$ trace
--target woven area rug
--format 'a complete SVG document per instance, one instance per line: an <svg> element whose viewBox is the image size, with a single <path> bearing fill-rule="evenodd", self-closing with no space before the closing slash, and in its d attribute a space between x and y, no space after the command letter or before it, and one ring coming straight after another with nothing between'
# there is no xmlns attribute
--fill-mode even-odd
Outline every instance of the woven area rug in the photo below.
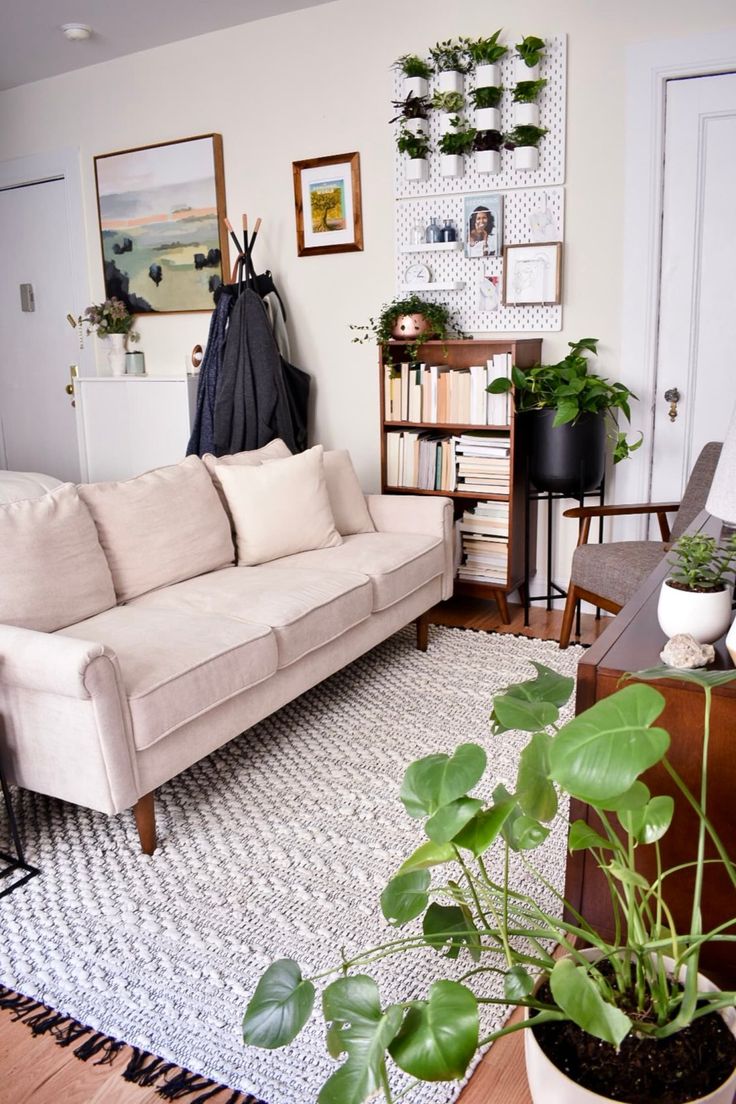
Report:
<svg viewBox="0 0 736 1104"><path fill-rule="evenodd" d="M413 628L400 633L171 782L157 793L160 847L152 857L141 855L131 813L112 818L28 793L19 794L20 826L30 860L42 873L0 903L0 982L109 1035L272 1104L311 1104L334 1065L325 1053L323 1024L317 1020L289 1049L273 1052L244 1048L239 1031L243 1011L261 972L274 957L294 957L310 975L338 962L342 946L352 952L395 936L381 916L378 898L388 878L422 839L419 826L406 815L397 797L404 769L412 759L474 739L487 747L495 781L512 779L525 735L489 736L488 718L493 690L533 675L532 659L573 675L583 649L511 636L432 627L428 652L415 650ZM454 965L428 948L372 971L386 1000L424 996L434 978L450 975ZM563 887L566 824L561 817L536 861L552 884ZM417 1086L406 1099L413 1104L446 1104L458 1097L458 1084ZM527 878L521 867L514 876L518 886Z"/></svg>

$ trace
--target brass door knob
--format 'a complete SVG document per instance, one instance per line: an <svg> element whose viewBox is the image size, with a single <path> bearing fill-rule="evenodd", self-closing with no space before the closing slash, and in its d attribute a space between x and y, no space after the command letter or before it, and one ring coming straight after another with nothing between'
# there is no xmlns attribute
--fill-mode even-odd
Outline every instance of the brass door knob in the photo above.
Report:
<svg viewBox="0 0 736 1104"><path fill-rule="evenodd" d="M74 394L74 386L71 382L65 386L65 391L68 395L73 396Z"/></svg>

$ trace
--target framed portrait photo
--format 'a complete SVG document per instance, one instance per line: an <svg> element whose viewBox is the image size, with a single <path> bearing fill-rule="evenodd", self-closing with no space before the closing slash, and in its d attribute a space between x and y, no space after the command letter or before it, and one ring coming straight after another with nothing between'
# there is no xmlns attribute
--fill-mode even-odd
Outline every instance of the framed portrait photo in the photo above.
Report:
<svg viewBox="0 0 736 1104"><path fill-rule="evenodd" d="M558 305L561 301L561 278L562 242L551 243L508 245L503 249L503 301L505 306L530 305Z"/></svg>
<svg viewBox="0 0 736 1104"><path fill-rule="evenodd" d="M94 161L106 298L120 298L132 314L213 310L215 291L228 276L228 239L223 220L225 213L222 141L220 134L209 134L97 156Z"/></svg>
<svg viewBox="0 0 736 1104"><path fill-rule="evenodd" d="M467 258L485 258L501 256L503 241L503 195L499 193L489 193L464 196L464 225L465 253Z"/></svg>
<svg viewBox="0 0 736 1104"><path fill-rule="evenodd" d="M293 173L298 256L309 256L341 252L362 251L363 238L359 152L293 162Z"/></svg>

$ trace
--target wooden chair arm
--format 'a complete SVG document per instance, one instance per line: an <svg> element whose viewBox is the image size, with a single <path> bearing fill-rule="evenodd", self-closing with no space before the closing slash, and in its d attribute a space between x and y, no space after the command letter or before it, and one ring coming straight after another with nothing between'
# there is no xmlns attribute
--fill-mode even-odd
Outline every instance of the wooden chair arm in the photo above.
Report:
<svg viewBox="0 0 736 1104"><path fill-rule="evenodd" d="M679 510L679 503L649 503L645 504L603 505L572 508L564 511L564 517L579 518L579 525L578 546L587 543L589 535L591 520L596 517L605 517L648 514L656 514L658 520L662 541L667 542L670 538L670 530L667 514Z"/></svg>

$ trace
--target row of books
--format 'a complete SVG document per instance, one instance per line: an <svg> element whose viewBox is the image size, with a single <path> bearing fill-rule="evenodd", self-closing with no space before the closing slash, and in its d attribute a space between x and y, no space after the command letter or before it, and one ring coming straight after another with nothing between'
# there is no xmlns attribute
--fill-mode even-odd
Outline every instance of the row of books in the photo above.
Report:
<svg viewBox="0 0 736 1104"><path fill-rule="evenodd" d="M506 584L508 575L509 502L479 502L472 510L465 511L457 524L460 537L461 562L458 568L458 578L476 582Z"/></svg>
<svg viewBox="0 0 736 1104"><path fill-rule="evenodd" d="M386 366L384 384L384 415L387 422L433 423L459 425L508 425L510 421L510 394L493 395L487 392L488 384L498 376L511 378L511 353L498 353L484 364L472 366L466 369L452 369L437 365L403 363Z"/></svg>
<svg viewBox="0 0 736 1104"><path fill-rule="evenodd" d="M508 438L500 435L470 433L454 436L434 431L406 431L389 431L386 435L386 481L388 486L443 491L464 491L481 494L508 494L510 490L510 443Z"/></svg>

